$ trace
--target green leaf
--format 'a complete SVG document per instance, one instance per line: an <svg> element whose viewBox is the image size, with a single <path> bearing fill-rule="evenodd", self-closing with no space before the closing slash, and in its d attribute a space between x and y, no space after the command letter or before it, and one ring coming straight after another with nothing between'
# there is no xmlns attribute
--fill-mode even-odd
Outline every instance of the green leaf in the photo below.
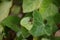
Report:
<svg viewBox="0 0 60 40"><path fill-rule="evenodd" d="M8 15L10 7L11 7L12 1L5 1L7 2L2 2L0 5L0 22L5 19Z"/></svg>
<svg viewBox="0 0 60 40"><path fill-rule="evenodd" d="M22 27L21 30L22 34L20 34L24 37L22 38L26 38L30 36L30 34L28 30L26 28Z"/></svg>
<svg viewBox="0 0 60 40"><path fill-rule="evenodd" d="M16 40L22 40L23 38L22 34L21 36L21 31L18 31L17 33Z"/></svg>
<svg viewBox="0 0 60 40"><path fill-rule="evenodd" d="M33 26L31 22L30 21L31 17L26 17L21 20L20 24L28 30L31 30L32 26Z"/></svg>
<svg viewBox="0 0 60 40"><path fill-rule="evenodd" d="M39 8L40 6L40 9L44 9L42 8L43 6L45 10L49 4L52 3L52 0L23 0L23 11L24 13L29 12L31 12ZM27 2L26 3L26 1L27 1Z"/></svg>
<svg viewBox="0 0 60 40"><path fill-rule="evenodd" d="M44 13L49 6L52 2L52 0L43 0L41 4L40 5L40 12L43 13Z"/></svg>
<svg viewBox="0 0 60 40"><path fill-rule="evenodd" d="M49 36L54 32L57 30L56 24L55 23L53 19L53 18L50 17L46 18L47 22L47 24L44 23L44 20L41 15L38 11L34 11L33 14L33 26L31 30L30 29L30 33L34 36L41 36L45 34L45 35Z"/></svg>
<svg viewBox="0 0 60 40"><path fill-rule="evenodd" d="M56 24L55 23L54 19L52 18L54 17L47 17L46 20L47 20L47 24L45 25L46 27L45 26L46 34L49 35L50 35L54 33L54 31L55 33L57 29L58 29Z"/></svg>
<svg viewBox="0 0 60 40"><path fill-rule="evenodd" d="M10 28L14 31L16 32L20 31L19 25L20 19L19 17L15 16L9 16L4 20L3 19L2 24Z"/></svg>
<svg viewBox="0 0 60 40"><path fill-rule="evenodd" d="M33 36L39 36L44 34L45 33L44 30L45 25L43 24L43 20L39 12L38 11L34 11L33 14L33 26L31 30L30 31Z"/></svg>
<svg viewBox="0 0 60 40"><path fill-rule="evenodd" d="M26 38L30 35L27 29L23 27L21 27L21 30L17 32L17 36L18 38L22 35L23 38Z"/></svg>
<svg viewBox="0 0 60 40"><path fill-rule="evenodd" d="M21 34L20 36L15 39L17 40L22 40L23 38Z"/></svg>
<svg viewBox="0 0 60 40"><path fill-rule="evenodd" d="M58 9L54 4L50 3L51 4L47 5L47 7L44 6L39 8L41 9L39 10L41 15L42 15L43 18L47 18L47 17L56 15L57 12L58 14ZM45 5L46 5L46 4L45 3Z"/></svg>
<svg viewBox="0 0 60 40"><path fill-rule="evenodd" d="M2 34L3 30L3 26L1 24L0 27L0 40L4 39L3 38L3 32Z"/></svg>
<svg viewBox="0 0 60 40"><path fill-rule="evenodd" d="M30 36L29 32L28 31L28 30L23 27L21 27L21 30L17 32L17 38L20 39L26 38Z"/></svg>
<svg viewBox="0 0 60 40"><path fill-rule="evenodd" d="M0 32L1 34L3 30L3 26L1 25L0 25Z"/></svg>
<svg viewBox="0 0 60 40"><path fill-rule="evenodd" d="M39 8L40 6L40 4L42 0L23 0L23 11L24 13L33 11Z"/></svg>

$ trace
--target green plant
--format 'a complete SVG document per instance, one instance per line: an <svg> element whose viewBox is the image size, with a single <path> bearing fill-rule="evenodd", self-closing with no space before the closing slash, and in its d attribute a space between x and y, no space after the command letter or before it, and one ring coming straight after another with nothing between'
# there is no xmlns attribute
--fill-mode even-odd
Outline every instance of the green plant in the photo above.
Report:
<svg viewBox="0 0 60 40"><path fill-rule="evenodd" d="M56 31L59 30L60 26L59 28L60 24L60 13L59 15L60 11L60 0L0 0L0 40L60 40L60 38L55 36Z"/></svg>

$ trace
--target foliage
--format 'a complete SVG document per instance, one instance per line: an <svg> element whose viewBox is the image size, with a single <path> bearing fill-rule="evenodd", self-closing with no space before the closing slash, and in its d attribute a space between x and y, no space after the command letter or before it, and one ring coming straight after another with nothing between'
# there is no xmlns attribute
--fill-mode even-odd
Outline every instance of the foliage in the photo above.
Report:
<svg viewBox="0 0 60 40"><path fill-rule="evenodd" d="M56 31L60 30L59 29L59 26L60 26L59 24L60 24L60 13L59 15L60 11L60 7L59 3L60 5L60 0L0 0L0 40L6 40L4 39L9 40L29 40L30 37L30 40L60 40L60 38L55 36ZM59 25L58 27L57 25L58 25Z"/></svg>

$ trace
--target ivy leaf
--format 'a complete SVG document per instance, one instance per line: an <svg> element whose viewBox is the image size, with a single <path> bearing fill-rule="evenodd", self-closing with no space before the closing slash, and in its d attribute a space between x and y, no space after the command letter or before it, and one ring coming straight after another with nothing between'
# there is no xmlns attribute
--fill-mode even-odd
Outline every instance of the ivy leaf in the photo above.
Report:
<svg viewBox="0 0 60 40"><path fill-rule="evenodd" d="M42 9L44 9L41 7L44 7L45 10L49 4L52 3L52 0L23 0L23 11L24 13L29 12L31 12L39 8ZM27 1L27 2L26 3L26 1Z"/></svg>
<svg viewBox="0 0 60 40"><path fill-rule="evenodd" d="M23 11L24 13L33 11L39 8L40 6L40 4L42 0L23 0ZM27 1L27 2L26 3L26 1Z"/></svg>
<svg viewBox="0 0 60 40"><path fill-rule="evenodd" d="M11 7L12 1L8 1L0 3L0 22L5 19L8 15L10 7Z"/></svg>
<svg viewBox="0 0 60 40"><path fill-rule="evenodd" d="M28 30L26 28L22 27L21 30L22 34L20 34L24 37L22 38L26 38L30 36L30 34Z"/></svg>
<svg viewBox="0 0 60 40"><path fill-rule="evenodd" d="M55 33L57 29L58 29L56 24L55 23L54 19L52 18L54 17L47 17L46 20L47 20L47 24L45 25L46 27L45 26L46 34L49 35L50 35L54 33L54 31Z"/></svg>
<svg viewBox="0 0 60 40"><path fill-rule="evenodd" d="M16 32L20 31L19 24L20 18L16 16L8 16L4 21L3 19L2 24L10 28L14 31Z"/></svg>
<svg viewBox="0 0 60 40"><path fill-rule="evenodd" d="M17 32L17 37L19 40L21 35L22 37L23 38L27 38L29 35L30 37L30 35L27 29L23 27L21 27L21 30Z"/></svg>
<svg viewBox="0 0 60 40"><path fill-rule="evenodd" d="M30 29L30 33L34 36L41 36L45 34L45 35L49 36L58 29L57 28L57 27L55 23L54 22L53 18L49 17L47 19L47 24L44 23L44 20L41 15L38 11L34 11L33 14L33 26L31 30ZM54 28L54 29L53 30L53 28Z"/></svg>
<svg viewBox="0 0 60 40"><path fill-rule="evenodd" d="M57 12L58 14L58 9L54 4L50 3L50 4L46 6L48 7L43 6L39 8L41 9L39 10L41 15L42 15L43 18L47 18L47 17L56 15Z"/></svg>
<svg viewBox="0 0 60 40"><path fill-rule="evenodd" d="M28 30L32 30L31 29L33 25L32 26L31 22L29 22L31 18L30 17L26 17L22 19L20 23L20 24Z"/></svg>
<svg viewBox="0 0 60 40"><path fill-rule="evenodd" d="M31 30L30 31L33 36L39 36L44 34L45 33L44 30L45 25L43 24L43 20L39 12L38 11L34 11L33 16L33 26Z"/></svg>
<svg viewBox="0 0 60 40"><path fill-rule="evenodd" d="M41 4L40 5L40 12L43 13L44 13L49 6L52 2L52 0L43 0Z"/></svg>

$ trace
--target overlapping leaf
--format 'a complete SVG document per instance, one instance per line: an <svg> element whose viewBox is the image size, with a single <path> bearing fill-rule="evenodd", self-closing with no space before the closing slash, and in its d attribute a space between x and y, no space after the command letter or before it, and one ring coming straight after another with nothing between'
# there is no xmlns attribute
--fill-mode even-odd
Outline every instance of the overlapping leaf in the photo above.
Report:
<svg viewBox="0 0 60 40"><path fill-rule="evenodd" d="M44 7L45 10L49 4L52 3L52 0L23 0L23 11L24 13L29 12L31 12L39 8L39 6L42 10L43 8L41 7ZM26 3L26 1L27 1L27 2ZM46 4L46 5L45 6L45 4Z"/></svg>
<svg viewBox="0 0 60 40"><path fill-rule="evenodd" d="M21 30L22 34L20 34L24 37L22 38L26 38L30 36L30 34L28 30L26 28L22 27Z"/></svg>
<svg viewBox="0 0 60 40"><path fill-rule="evenodd" d="M43 35L45 32L44 31L45 25L43 23L42 17L38 11L36 13L36 10L33 14L33 26L31 30L30 30L32 35L37 36Z"/></svg>
<svg viewBox="0 0 60 40"><path fill-rule="evenodd" d="M17 39L19 40L23 40L25 38L29 37L30 35L27 29L23 27L21 27L21 29L17 34Z"/></svg>
<svg viewBox="0 0 60 40"><path fill-rule="evenodd" d="M16 16L9 16L4 20L3 20L2 24L10 28L16 32L20 31L19 24L20 18Z"/></svg>
<svg viewBox="0 0 60 40"><path fill-rule="evenodd" d="M42 0L23 0L23 11L24 13L33 11L39 8L40 6L40 2L41 4Z"/></svg>
<svg viewBox="0 0 60 40"><path fill-rule="evenodd" d="M0 27L0 40L4 39L3 38L3 32L2 34L3 30L3 26L1 24Z"/></svg>
<svg viewBox="0 0 60 40"><path fill-rule="evenodd" d="M20 23L20 24L28 30L32 30L31 29L33 25L32 26L31 22L29 22L31 18L30 17L26 17L22 19Z"/></svg>
<svg viewBox="0 0 60 40"><path fill-rule="evenodd" d="M42 6L40 9L40 14L41 14L43 18L47 18L47 17L56 15L57 12L58 14L58 9L54 4L50 3L50 4L46 6L48 7Z"/></svg>
<svg viewBox="0 0 60 40"><path fill-rule="evenodd" d="M45 34L49 36L54 32L58 29L57 28L54 22L53 18L49 17L45 20L47 20L47 24L44 24L44 20L42 18L41 14L37 11L36 10L33 14L33 26L31 30L30 31L33 36L40 36ZM53 30L53 28L54 28L54 29Z"/></svg>
<svg viewBox="0 0 60 40"><path fill-rule="evenodd" d="M9 1L5 1L5 2L0 3L0 22L8 16L9 10L12 4L11 3L13 2Z"/></svg>

